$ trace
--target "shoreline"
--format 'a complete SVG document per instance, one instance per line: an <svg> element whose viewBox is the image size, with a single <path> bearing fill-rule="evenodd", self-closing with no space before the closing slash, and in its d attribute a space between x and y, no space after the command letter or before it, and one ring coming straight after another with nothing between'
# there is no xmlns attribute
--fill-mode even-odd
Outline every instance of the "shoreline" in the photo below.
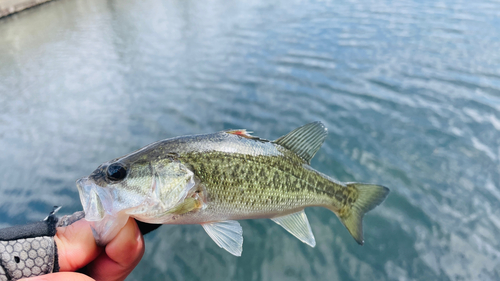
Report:
<svg viewBox="0 0 500 281"><path fill-rule="evenodd" d="M53 0L2 0L4 1L0 1L0 19L8 16L22 11L39 5Z"/></svg>

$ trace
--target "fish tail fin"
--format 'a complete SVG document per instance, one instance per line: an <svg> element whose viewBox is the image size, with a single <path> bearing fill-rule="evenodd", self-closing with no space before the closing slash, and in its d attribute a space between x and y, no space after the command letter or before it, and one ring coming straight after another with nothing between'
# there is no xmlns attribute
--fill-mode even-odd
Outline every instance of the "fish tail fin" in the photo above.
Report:
<svg viewBox="0 0 500 281"><path fill-rule="evenodd" d="M345 183L349 187L355 187L358 191L358 198L354 201L350 207L346 206L340 210L334 210L330 208L334 211L356 241L361 245L364 243L362 225L362 220L365 213L371 210L384 201L389 192L388 188L383 186L370 184L356 183Z"/></svg>

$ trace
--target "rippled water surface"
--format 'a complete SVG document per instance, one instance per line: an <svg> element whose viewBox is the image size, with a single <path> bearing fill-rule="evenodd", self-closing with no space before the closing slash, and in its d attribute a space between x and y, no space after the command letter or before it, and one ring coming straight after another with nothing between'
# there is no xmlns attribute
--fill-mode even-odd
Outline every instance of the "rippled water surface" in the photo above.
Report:
<svg viewBox="0 0 500 281"><path fill-rule="evenodd" d="M146 237L146 255L129 280L320 280L500 280L500 2L496 1L239 1L137 1L59 0L0 20L0 227L42 219L54 205L64 205L63 214L82 209L74 181L88 174L100 164L157 140L185 134L207 133L232 128L247 128L262 138L275 139L298 126L319 119L329 128L329 136L311 166L340 180L380 183L392 189L388 199L365 217L365 246L358 246L336 217L328 210L320 208L306 209L318 244L312 249L269 220L241 221L244 231L243 257L237 258L218 248L199 225L166 225Z"/></svg>

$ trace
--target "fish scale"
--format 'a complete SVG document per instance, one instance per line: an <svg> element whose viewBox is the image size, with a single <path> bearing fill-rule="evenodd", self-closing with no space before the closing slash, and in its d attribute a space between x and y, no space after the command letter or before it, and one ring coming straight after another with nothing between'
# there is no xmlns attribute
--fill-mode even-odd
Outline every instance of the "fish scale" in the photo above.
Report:
<svg viewBox="0 0 500 281"><path fill-rule="evenodd" d="M212 152L208 154L196 153L180 156L180 160L190 164L194 173L206 187L209 198L208 204L211 209L224 209L229 216L224 219L235 219L242 215L247 215L251 214L257 217L273 212L278 213L291 209L302 208L306 206L334 204L339 209L347 202L336 202L334 194L339 192L339 189L327 191L316 188L318 186L326 186L330 182L318 174L299 165L293 165L279 157L273 156L254 156ZM238 210L246 210L244 214L236 212ZM294 160L299 163L299 159ZM240 194L242 189L244 193Z"/></svg>

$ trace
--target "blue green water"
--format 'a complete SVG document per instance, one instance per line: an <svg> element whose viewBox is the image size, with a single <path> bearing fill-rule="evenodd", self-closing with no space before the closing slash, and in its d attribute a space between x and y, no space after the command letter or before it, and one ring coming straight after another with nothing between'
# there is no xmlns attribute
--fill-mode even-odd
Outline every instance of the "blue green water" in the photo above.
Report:
<svg viewBox="0 0 500 281"><path fill-rule="evenodd" d="M0 20L0 227L43 219L54 205L64 205L61 213L68 214L81 209L74 180L87 175L100 164L157 140L187 134L208 133L231 128L246 128L263 138L274 139L301 125L320 119L329 129L329 136L311 166L340 180L379 183L392 189L387 200L364 218L365 246L359 246L330 211L320 208L306 209L318 245L311 249L269 220L241 221L244 232L243 255L239 259L218 248L199 225L166 225L146 237L146 255L128 280L500 280L500 16L500 2L487 0L471 1L274 1L110 0L59 0Z"/></svg>

